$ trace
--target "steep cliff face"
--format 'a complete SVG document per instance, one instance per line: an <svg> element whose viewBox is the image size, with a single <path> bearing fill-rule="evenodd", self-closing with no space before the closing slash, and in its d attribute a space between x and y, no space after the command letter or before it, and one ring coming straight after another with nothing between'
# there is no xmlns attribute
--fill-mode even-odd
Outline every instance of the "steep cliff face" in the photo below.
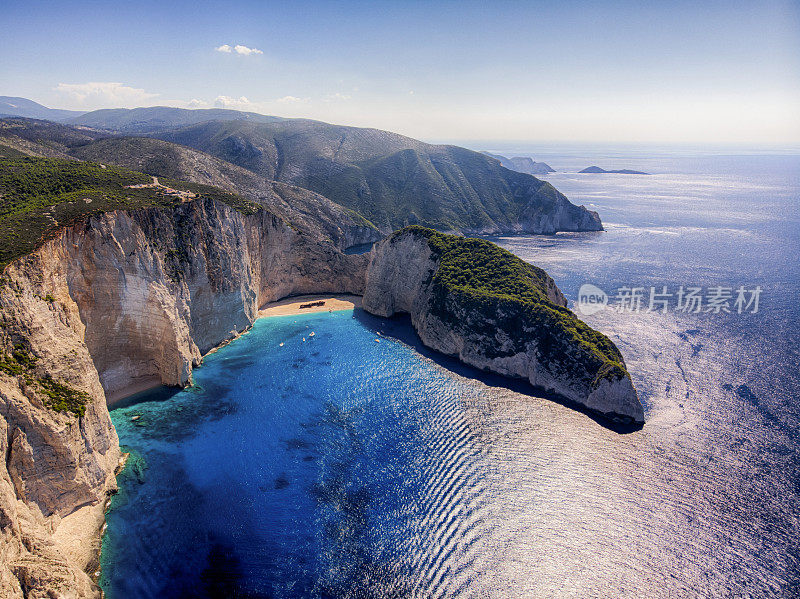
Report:
<svg viewBox="0 0 800 599"><path fill-rule="evenodd" d="M224 204L208 200L185 203L171 210L156 208L105 214L91 218L84 227L69 228L56 243L70 267L66 278L86 329L86 343L107 394L116 394L153 381L176 386L184 384L203 353L252 324L260 305L288 295L315 292L336 292L361 293L367 256L344 256L331 244L301 236L267 210L246 216Z"/></svg>
<svg viewBox="0 0 800 599"><path fill-rule="evenodd" d="M33 252L5 268L0 293L3 327L0 339L0 442L6 458L0 469L0 593L4 597L41 597L57 591L70 598L95 596L98 590L84 570L96 553L97 531L103 520L104 498L114 487L114 471L119 463L118 441L106 407L106 399L154 383L184 385L204 352L251 325L261 304L295 293L362 293L368 255L342 255L331 242L305 236L265 209L247 215L209 198L176 205L99 214L65 230ZM57 412L47 390L53 388L51 381L75 391L84 403L82 410Z"/></svg>
<svg viewBox="0 0 800 599"><path fill-rule="evenodd" d="M250 171L200 151L161 140L146 138L124 138L114 137L89 143L85 141L70 150L70 156L84 160L117 165L160 177L214 186L257 202L295 228L320 239L329 239L341 250L353 245L375 242L382 237L377 228L355 212L348 210L317 193L295 186L270 180ZM7 130L4 140L10 139Z"/></svg>
<svg viewBox="0 0 800 599"><path fill-rule="evenodd" d="M2 337L4 364L19 364L7 356L11 346L16 344L33 365L20 374L0 371L0 443L5 459L0 466L0 518L3 534L0 544L0 590L3 597L45 597L49 591L68 597L93 596L94 585L84 569L93 557L98 528L102 525L105 494L115 487L114 471L119 461L118 439L109 417L101 384L84 340L86 330L67 284L67 264L59 254L41 251L9 266L4 272L0 298L3 322ZM39 383L46 376L85 393L88 399L83 417L55 411L45 405L51 400ZM73 534L57 535L59 529Z"/></svg>
<svg viewBox="0 0 800 599"><path fill-rule="evenodd" d="M414 327L425 345L445 354L455 356L467 364L506 376L526 379L533 385L555 393L615 420L644 422L643 409L618 351L612 342L577 319L566 307L566 301L551 279L539 271L529 271L510 256L490 254L491 270L499 272L521 268L519 279L510 281L522 296L529 290L529 299L521 300L504 293L503 289L481 288L480 272L452 272L459 267L454 256L465 243L483 244L478 240L463 240L418 228L412 228L396 233L373 247L362 307L374 314L387 317L399 312L409 313ZM449 263L446 281L443 265Z"/></svg>
<svg viewBox="0 0 800 599"><path fill-rule="evenodd" d="M554 234L561 231L575 232L580 231L601 231L603 228L597 212L588 210L584 207L574 205L551 185L546 182L536 190L538 196L545 199L539 203L527 203L521 211L519 217L519 222L512 227L513 231L517 233L535 232L542 234Z"/></svg>

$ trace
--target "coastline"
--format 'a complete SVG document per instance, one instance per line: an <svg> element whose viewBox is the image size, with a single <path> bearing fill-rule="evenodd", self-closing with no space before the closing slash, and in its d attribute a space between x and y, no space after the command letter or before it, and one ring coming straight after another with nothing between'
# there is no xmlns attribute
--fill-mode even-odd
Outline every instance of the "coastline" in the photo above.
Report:
<svg viewBox="0 0 800 599"><path fill-rule="evenodd" d="M61 536L56 538L56 543L60 549L83 564L84 570L96 584L99 579L101 566L102 536L106 523L106 513L110 506L110 497L105 501L92 506L86 506L62 519ZM362 296L348 294L312 294L286 297L263 305L257 312L256 320L262 318L281 317L318 312L353 310L362 306ZM106 404L109 410L122 403L127 399L140 393L164 386L158 379L144 380L106 396ZM251 329L252 324L231 337L222 341L204 354L203 358L215 352ZM123 469L129 455L124 453L116 470L115 477ZM320 302L322 304L301 308L301 305ZM92 531L81 535L75 530Z"/></svg>
<svg viewBox="0 0 800 599"><path fill-rule="evenodd" d="M118 488L115 481L113 486L107 489L105 499L96 503L84 505L73 512L59 519L57 525L53 528L52 542L56 551L73 563L78 564L81 569L90 579L95 586L99 584L103 535L106 527L106 515L111 504L112 496L116 493ZM114 480L126 466L129 453L122 452L114 472Z"/></svg>
<svg viewBox="0 0 800 599"><path fill-rule="evenodd" d="M122 389L106 394L106 405L110 410L113 406L134 395L162 386L161 380L157 378L154 377L139 381Z"/></svg>
<svg viewBox="0 0 800 599"><path fill-rule="evenodd" d="M279 300L262 305L257 312L256 319L330 311L350 310L362 307L362 300L361 296L350 294L310 294L285 297ZM140 381L125 388L106 395L106 404L110 410L137 394L164 386L162 382L155 378ZM248 331L252 325L224 340L206 352L203 357L213 353ZM323 305L300 308L302 304L315 303L323 301Z"/></svg>
<svg viewBox="0 0 800 599"><path fill-rule="evenodd" d="M351 310L362 306L362 296L347 294L314 294L288 297L266 304L259 309L257 318L287 316L317 312ZM322 302L323 304L301 308L301 305Z"/></svg>

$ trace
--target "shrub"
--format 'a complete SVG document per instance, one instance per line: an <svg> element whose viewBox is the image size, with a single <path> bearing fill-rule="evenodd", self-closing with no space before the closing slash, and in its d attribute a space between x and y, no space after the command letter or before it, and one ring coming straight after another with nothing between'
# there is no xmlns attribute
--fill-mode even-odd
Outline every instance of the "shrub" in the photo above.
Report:
<svg viewBox="0 0 800 599"><path fill-rule="evenodd" d="M20 376L39 393L43 396L43 403L49 408L55 411L71 413L79 417L84 416L87 404L91 401L91 397L86 393L54 379L49 374L42 377L36 377L34 368L38 359L29 353L24 346L17 344L13 348L10 354L0 354L0 371L12 376Z"/></svg>
<svg viewBox="0 0 800 599"><path fill-rule="evenodd" d="M547 291L556 287L547 272L524 261L489 241L444 234L418 226L411 226L396 232L393 236L408 234L424 237L440 265L432 278L433 287L432 312L443 321L455 326L464 325L464 315L477 314L481 318L473 318L468 323L472 331L493 337L499 327L512 339L512 353L525 352L530 341L535 341L542 363L552 371L565 369L582 378L589 385L596 387L602 379L612 379L628 376L621 353L609 338L588 326L567 308L550 301ZM494 358L505 354L496 354L489 347L486 354Z"/></svg>
<svg viewBox="0 0 800 599"><path fill-rule="evenodd" d="M134 209L152 206L174 206L182 200L166 193L160 188L130 188L126 186L150 183L153 179L145 174L118 167L72 160L26 157L0 158L0 269L14 259L29 253L55 234L60 228L74 224L89 215L121 209ZM163 185L196 194L198 198L220 201L245 214L252 214L260 209L260 205L214 187L164 179Z"/></svg>

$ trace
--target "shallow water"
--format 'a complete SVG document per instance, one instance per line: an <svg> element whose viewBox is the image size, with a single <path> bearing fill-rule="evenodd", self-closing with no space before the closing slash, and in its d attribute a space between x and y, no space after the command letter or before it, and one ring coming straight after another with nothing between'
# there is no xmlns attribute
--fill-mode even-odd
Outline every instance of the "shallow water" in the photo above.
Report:
<svg viewBox="0 0 800 599"><path fill-rule="evenodd" d="M547 178L577 203L593 204L608 225L606 233L501 239L496 241L548 270L571 300L585 281L609 291L621 285L762 285L765 289L759 314L693 315L600 312L586 320L613 337L623 351L646 409L648 423L641 431L619 435L582 414L419 350L406 324L346 311L259 320L252 331L214 354L195 373L198 389L140 396L138 402L111 412L122 443L134 452L110 511L103 546L103 588L114 598L207 596L276 597L792 597L800 594L800 476L798 338L799 161L793 157L760 158L759 166L731 157L654 158L645 163L620 155L609 165L594 156L532 155L563 171ZM575 169L593 165L660 172L650 178L577 175Z"/></svg>

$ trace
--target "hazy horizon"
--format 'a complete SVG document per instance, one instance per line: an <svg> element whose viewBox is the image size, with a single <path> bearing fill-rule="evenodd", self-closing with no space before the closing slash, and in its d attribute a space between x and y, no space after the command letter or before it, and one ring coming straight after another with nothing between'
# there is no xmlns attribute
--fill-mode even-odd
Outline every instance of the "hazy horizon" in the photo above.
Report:
<svg viewBox="0 0 800 599"><path fill-rule="evenodd" d="M524 138L516 139L475 139L418 137L421 142L437 145L454 145L478 151L511 155L530 155L542 153L575 150L585 151L595 149L607 156L610 148L626 153L645 150L654 151L668 155L678 152L684 155L694 153L702 154L739 153L743 155L752 154L800 154L800 141L750 143L752 142L711 142L711 143L650 140L642 141L533 139ZM220 107L192 108L153 104L133 108L179 108L183 110L202 110ZM20 98L33 101L49 109L63 109L63 106L47 106L34 99L7 93L0 96L8 98ZM344 122L327 122L332 125L377 128L369 125L355 125ZM120 106L111 106L104 108L88 110L85 113L97 110L132 109ZM240 112L253 112L267 116L281 116L269 113L228 108ZM323 121L309 117L280 117L289 119L296 118ZM61 120L57 122L69 124L70 120ZM85 114L79 110L75 114Z"/></svg>
<svg viewBox="0 0 800 599"><path fill-rule="evenodd" d="M678 2L665 6L644 6L627 0L599 5L500 2L496 4L441 2L400 6L390 2L289 5L240 1L234 4L144 2L121 6L82 1L67 6L56 2L12 3L4 10L6 33L0 41L2 93L31 99L49 107L79 110L162 105L192 108L227 108L390 130L421 139L457 141L487 139L514 141L768 145L800 145L800 4L789 1L755 3Z"/></svg>

